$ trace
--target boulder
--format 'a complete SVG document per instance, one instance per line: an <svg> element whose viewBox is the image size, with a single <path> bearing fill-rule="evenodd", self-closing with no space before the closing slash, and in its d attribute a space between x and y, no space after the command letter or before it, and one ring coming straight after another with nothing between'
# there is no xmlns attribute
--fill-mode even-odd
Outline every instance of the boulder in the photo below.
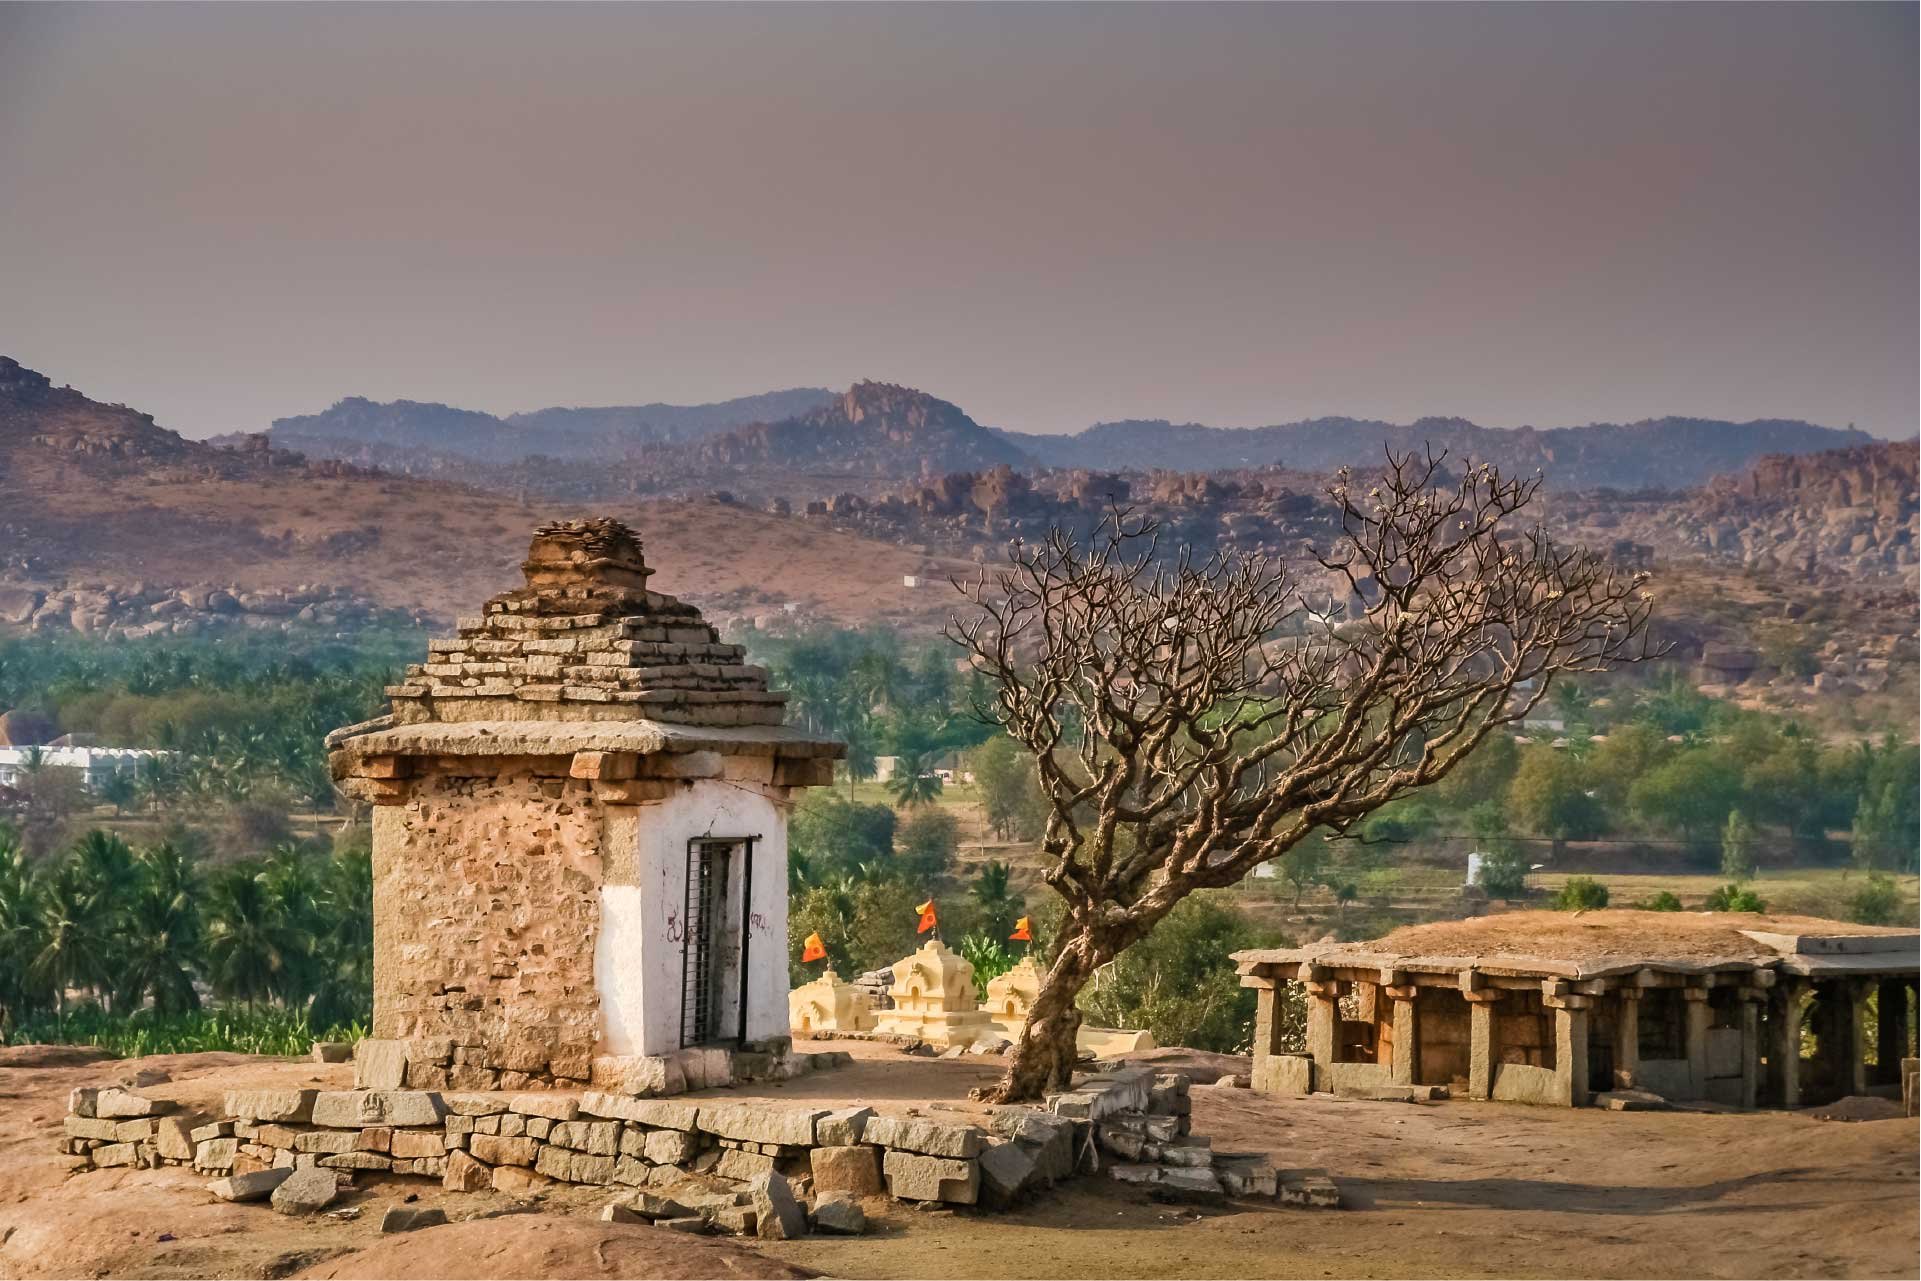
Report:
<svg viewBox="0 0 1921 1281"><path fill-rule="evenodd" d="M339 1192L338 1178L332 1170L314 1167L294 1171L274 1188L271 1196L272 1208L279 1213L294 1215L316 1213L334 1202Z"/></svg>
<svg viewBox="0 0 1921 1281"><path fill-rule="evenodd" d="M274 1168L231 1176L208 1184L208 1190L219 1200L234 1202L248 1202L266 1199L287 1179L295 1173L291 1168Z"/></svg>
<svg viewBox="0 0 1921 1281"><path fill-rule="evenodd" d="M94 1101L94 1116L101 1118L125 1119L158 1116L175 1110L175 1105L169 1102L147 1098L118 1087L109 1087L98 1091Z"/></svg>
<svg viewBox="0 0 1921 1281"><path fill-rule="evenodd" d="M747 1189L756 1218L756 1233L761 1239L782 1240L796 1239L805 1235L808 1227L806 1213L795 1198L785 1177L771 1171L757 1176L750 1181Z"/></svg>

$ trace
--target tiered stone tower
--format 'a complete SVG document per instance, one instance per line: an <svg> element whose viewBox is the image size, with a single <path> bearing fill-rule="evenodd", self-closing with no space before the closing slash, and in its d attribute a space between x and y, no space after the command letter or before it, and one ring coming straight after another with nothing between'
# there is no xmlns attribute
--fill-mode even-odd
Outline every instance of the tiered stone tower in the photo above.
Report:
<svg viewBox="0 0 1921 1281"><path fill-rule="evenodd" d="M971 963L936 939L930 939L919 950L891 966L894 980L888 992L894 1007L880 1012L875 1030L883 1035L913 1037L939 1047L966 1046L997 1030L990 1016L978 1006Z"/></svg>
<svg viewBox="0 0 1921 1281"><path fill-rule="evenodd" d="M458 637L430 642L428 662L408 667L404 683L388 689L396 723L537 719L590 720L645 718L705 726L780 725L786 695L767 691L765 670L744 664L742 648L722 643L694 606L646 589L650 575L637 537L621 522L605 520L551 524L537 529L523 570L527 585L489 599L482 617L460 620Z"/></svg>
<svg viewBox="0 0 1921 1281"><path fill-rule="evenodd" d="M646 1093L706 1083L744 1047L762 1053L786 1036L786 810L796 788L828 783L843 747L780 726L783 698L687 604L651 591L639 539L616 520L541 526L524 565L526 585L496 597L390 690L392 714L329 735L330 765L344 792L374 804L375 1040L365 1043L363 1085L483 1089L584 1081Z"/></svg>

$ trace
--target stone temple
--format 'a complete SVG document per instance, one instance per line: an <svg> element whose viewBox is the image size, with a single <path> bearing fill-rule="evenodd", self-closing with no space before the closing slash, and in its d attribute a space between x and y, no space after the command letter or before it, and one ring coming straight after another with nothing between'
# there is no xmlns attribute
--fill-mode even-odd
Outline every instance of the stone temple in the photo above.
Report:
<svg viewBox="0 0 1921 1281"><path fill-rule="evenodd" d="M665 1093L729 1075L740 1065L784 1052L787 1032L787 811L798 789L828 783L844 747L782 726L784 697L688 604L650 590L640 540L618 521L598 520L541 526L523 566L525 585L495 597L389 690L392 714L329 735L330 769L345 792L373 806L375 1025L358 1058L363 1086L483 1090L584 1083L636 1093Z"/></svg>

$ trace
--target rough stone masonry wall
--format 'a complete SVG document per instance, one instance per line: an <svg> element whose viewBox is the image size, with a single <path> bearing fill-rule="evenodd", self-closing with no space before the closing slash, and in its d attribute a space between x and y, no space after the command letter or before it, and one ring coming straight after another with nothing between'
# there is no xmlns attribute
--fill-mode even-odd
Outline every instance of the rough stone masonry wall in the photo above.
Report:
<svg viewBox="0 0 1921 1281"><path fill-rule="evenodd" d="M588 780L547 777L513 769L497 777L431 776L420 780L408 804L375 808L375 895L383 909L375 956L376 1038L438 1042L410 1066L407 1083L429 1088L516 1089L538 1080L585 1083L591 1075L600 1011L592 967L600 921L602 812Z"/></svg>

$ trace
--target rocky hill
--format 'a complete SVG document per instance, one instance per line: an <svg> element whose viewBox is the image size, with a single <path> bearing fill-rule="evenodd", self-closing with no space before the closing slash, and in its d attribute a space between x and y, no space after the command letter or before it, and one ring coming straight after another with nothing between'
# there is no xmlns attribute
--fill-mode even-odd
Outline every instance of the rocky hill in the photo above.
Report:
<svg viewBox="0 0 1921 1281"><path fill-rule="evenodd" d="M699 464L726 469L802 469L813 473L832 472L870 476L909 476L1029 461L1024 453L1004 436L982 427L955 405L908 387L861 381L827 405L778 422L752 425L709 439L692 453Z"/></svg>
<svg viewBox="0 0 1921 1281"><path fill-rule="evenodd" d="M933 572L941 563L921 552L721 502L529 501L456 484L385 473L274 447L266 436L240 437L230 446L186 439L134 409L101 403L0 357L0 629L70 630L107 635L187 634L226 628L354 627L382 619L450 619L514 580L529 529L547 520L593 515L614 515L639 529L660 569L655 585L699 603L716 620L738 624L756 618L904 622L942 614L949 602L905 587L906 577Z"/></svg>
<svg viewBox="0 0 1921 1281"><path fill-rule="evenodd" d="M1454 458L1491 462L1506 471L1530 474L1539 469L1555 489L1678 489L1703 484L1716 475L1737 470L1770 453L1800 453L1871 444L1873 438L1855 429L1838 430L1795 420L1728 421L1670 417L1625 424L1599 424L1542 430L1485 428L1462 418L1423 418L1409 425L1336 416L1265 427L1230 429L1152 420L1103 423L1069 436L1001 433L1038 464L1073 468L1211 470L1282 466L1307 472L1376 465L1386 451L1445 450Z"/></svg>

